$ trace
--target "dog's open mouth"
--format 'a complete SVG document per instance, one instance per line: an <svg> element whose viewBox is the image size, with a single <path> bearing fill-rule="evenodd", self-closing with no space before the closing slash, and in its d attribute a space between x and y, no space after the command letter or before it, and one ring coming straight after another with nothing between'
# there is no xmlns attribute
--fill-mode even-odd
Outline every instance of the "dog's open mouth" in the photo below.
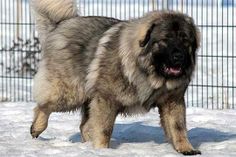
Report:
<svg viewBox="0 0 236 157"><path fill-rule="evenodd" d="M164 66L164 72L169 75L176 76L180 75L182 72L182 68L180 67L169 67L165 65Z"/></svg>

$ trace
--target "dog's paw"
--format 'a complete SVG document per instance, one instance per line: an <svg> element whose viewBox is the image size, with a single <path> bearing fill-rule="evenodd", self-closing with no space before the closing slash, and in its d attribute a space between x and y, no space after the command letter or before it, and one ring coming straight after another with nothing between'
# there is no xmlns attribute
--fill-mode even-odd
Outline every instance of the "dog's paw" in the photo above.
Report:
<svg viewBox="0 0 236 157"><path fill-rule="evenodd" d="M200 154L201 156L201 151L197 150L192 150L190 151L184 151L179 153L183 153L181 154L186 155L188 156L191 155L196 155Z"/></svg>
<svg viewBox="0 0 236 157"><path fill-rule="evenodd" d="M38 137L41 132L36 131L33 126L34 125L31 125L30 132L30 133L33 139L34 138L38 138Z"/></svg>

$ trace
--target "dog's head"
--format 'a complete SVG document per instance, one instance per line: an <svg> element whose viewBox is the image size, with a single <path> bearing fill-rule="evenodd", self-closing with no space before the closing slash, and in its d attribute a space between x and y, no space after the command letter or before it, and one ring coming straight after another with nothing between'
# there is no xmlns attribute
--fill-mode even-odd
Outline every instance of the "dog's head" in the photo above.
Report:
<svg viewBox="0 0 236 157"><path fill-rule="evenodd" d="M196 51L199 45L198 29L196 27L192 19L186 15L179 13L161 13L159 17L152 21L143 38L139 41L140 47L144 48L140 54L139 59L140 65L145 65L148 57L149 61L149 69L155 69L148 72L152 73L155 72L155 76L161 77L167 80L181 79L182 78L191 77L193 71L196 63ZM145 66L141 68L148 68Z"/></svg>

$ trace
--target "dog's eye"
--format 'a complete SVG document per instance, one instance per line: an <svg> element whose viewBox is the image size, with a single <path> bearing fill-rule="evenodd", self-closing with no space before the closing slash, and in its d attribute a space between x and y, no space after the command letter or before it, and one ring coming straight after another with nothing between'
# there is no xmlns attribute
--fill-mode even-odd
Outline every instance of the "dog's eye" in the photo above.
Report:
<svg viewBox="0 0 236 157"><path fill-rule="evenodd" d="M154 42L152 47L154 51L159 49L159 45L156 41L155 44Z"/></svg>
<svg viewBox="0 0 236 157"><path fill-rule="evenodd" d="M178 32L178 37L182 39L186 39L187 38L187 34L184 32Z"/></svg>
<svg viewBox="0 0 236 157"><path fill-rule="evenodd" d="M185 47L188 47L190 45L188 41L186 40L183 41Z"/></svg>
<svg viewBox="0 0 236 157"><path fill-rule="evenodd" d="M166 39L161 39L163 40L158 40L160 41L156 42L159 46L166 47L167 47L167 43L166 45L167 41Z"/></svg>

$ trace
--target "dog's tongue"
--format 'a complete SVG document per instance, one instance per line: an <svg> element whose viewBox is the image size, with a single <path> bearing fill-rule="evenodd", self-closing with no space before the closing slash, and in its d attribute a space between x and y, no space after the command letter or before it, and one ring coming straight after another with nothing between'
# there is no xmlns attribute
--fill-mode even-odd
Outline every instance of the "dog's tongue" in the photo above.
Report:
<svg viewBox="0 0 236 157"><path fill-rule="evenodd" d="M181 73L181 68L179 67L168 67L167 69L166 67L166 72L169 74L173 75L177 75Z"/></svg>
<svg viewBox="0 0 236 157"><path fill-rule="evenodd" d="M171 68L173 67L169 68L169 72L175 75L177 75L181 72L181 68Z"/></svg>

